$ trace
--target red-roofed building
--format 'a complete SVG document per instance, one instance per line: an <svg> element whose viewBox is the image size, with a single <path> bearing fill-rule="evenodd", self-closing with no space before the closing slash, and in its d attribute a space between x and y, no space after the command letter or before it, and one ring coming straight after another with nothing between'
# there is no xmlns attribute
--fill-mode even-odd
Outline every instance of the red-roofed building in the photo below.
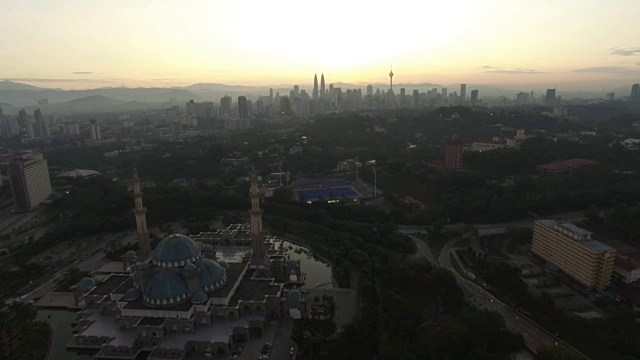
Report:
<svg viewBox="0 0 640 360"><path fill-rule="evenodd" d="M545 164L537 165L536 170L540 173L544 175L555 175L574 170L587 166L595 165L597 162L592 160L575 158L573 159L563 160L555 162Z"/></svg>

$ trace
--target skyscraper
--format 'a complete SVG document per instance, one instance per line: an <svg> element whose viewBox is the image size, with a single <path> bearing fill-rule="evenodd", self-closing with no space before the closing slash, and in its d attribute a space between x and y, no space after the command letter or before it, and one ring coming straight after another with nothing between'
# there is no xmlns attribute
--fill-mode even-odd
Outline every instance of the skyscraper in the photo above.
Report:
<svg viewBox="0 0 640 360"><path fill-rule="evenodd" d="M415 108L419 108L420 106L420 99L419 90L415 89L413 90L412 99L412 106Z"/></svg>
<svg viewBox="0 0 640 360"><path fill-rule="evenodd" d="M640 84L633 84L632 87L630 99L632 101L640 101Z"/></svg>
<svg viewBox="0 0 640 360"><path fill-rule="evenodd" d="M247 100L245 96L239 96L238 99L238 111L239 117L240 119L244 119L248 118L248 113Z"/></svg>
<svg viewBox="0 0 640 360"><path fill-rule="evenodd" d="M146 215L147 209L143 206L142 197L142 193L140 187L140 180L137 174L137 171L134 167L133 172L133 179L132 179L134 203L135 204L134 211L136 224L137 234L140 250L139 254L140 258L145 259L151 254L151 250L148 227L147 228Z"/></svg>
<svg viewBox="0 0 640 360"><path fill-rule="evenodd" d="M450 140L447 142L445 152L445 172L454 171L461 169L463 164L463 148L462 144L458 138L457 134L453 134Z"/></svg>
<svg viewBox="0 0 640 360"><path fill-rule="evenodd" d="M373 87L372 85L368 85L367 88L367 95L373 95Z"/></svg>
<svg viewBox="0 0 640 360"><path fill-rule="evenodd" d="M472 90L471 93L470 101L472 106L476 105L476 104L478 100L478 96L479 90L475 89L477 90Z"/></svg>
<svg viewBox="0 0 640 360"><path fill-rule="evenodd" d="M16 210L20 212L26 212L31 211L37 207L52 194L52 190L50 180L47 162L43 157L42 153L27 153L14 159L9 165L9 173L11 189L16 205Z"/></svg>
<svg viewBox="0 0 640 360"><path fill-rule="evenodd" d="M90 120L90 127L91 139L94 140L101 140L101 136L100 125L95 119L91 119L93 120Z"/></svg>
<svg viewBox="0 0 640 360"><path fill-rule="evenodd" d="M312 98L313 100L317 100L318 98L318 94L319 90L318 87L318 83L317 74L315 74L314 77L314 85L313 89Z"/></svg>
<svg viewBox="0 0 640 360"><path fill-rule="evenodd" d="M299 90L299 85L294 85L294 93L297 97L298 96L300 91Z"/></svg>
<svg viewBox="0 0 640 360"><path fill-rule="evenodd" d="M19 124L20 128L25 129L28 127L29 121L28 117L27 116L26 110L23 108L18 112Z"/></svg>
<svg viewBox="0 0 640 360"><path fill-rule="evenodd" d="M445 100L447 98L448 94L448 89L446 88L442 88L441 91L442 96Z"/></svg>
<svg viewBox="0 0 640 360"><path fill-rule="evenodd" d="M44 122L44 118L43 118L41 110L39 108L34 111L34 117L35 121L39 123L43 123Z"/></svg>
<svg viewBox="0 0 640 360"><path fill-rule="evenodd" d="M461 102L463 102L463 104L466 99L466 84L461 84L460 87L460 94Z"/></svg>
<svg viewBox="0 0 640 360"><path fill-rule="evenodd" d="M393 80L392 82L394 74L391 67L391 70L389 74L390 80L390 90L393 90Z"/></svg>
<svg viewBox="0 0 640 360"><path fill-rule="evenodd" d="M555 106L556 102L556 89L547 89L545 97L545 105L550 106Z"/></svg>
<svg viewBox="0 0 640 360"><path fill-rule="evenodd" d="M320 93L320 97L323 98L324 98L326 94L325 87L325 82L324 75L322 72L321 76Z"/></svg>
<svg viewBox="0 0 640 360"><path fill-rule="evenodd" d="M223 115L231 116L231 108L232 98L228 96L225 95L225 96L221 98L220 103L222 116Z"/></svg>

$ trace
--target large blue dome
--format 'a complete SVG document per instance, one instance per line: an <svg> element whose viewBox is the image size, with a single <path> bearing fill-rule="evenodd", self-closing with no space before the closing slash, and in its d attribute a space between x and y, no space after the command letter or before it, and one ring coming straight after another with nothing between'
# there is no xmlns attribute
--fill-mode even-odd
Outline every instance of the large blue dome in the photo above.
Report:
<svg viewBox="0 0 640 360"><path fill-rule="evenodd" d="M204 291L211 291L219 288L223 286L226 282L226 271L220 264L215 261L211 259L203 259L200 264L200 285Z"/></svg>
<svg viewBox="0 0 640 360"><path fill-rule="evenodd" d="M182 276L179 274L170 270L163 270L151 276L151 278L146 282L144 290L144 297L145 301L154 305L162 305L175 304L187 298L188 294L188 288L186 283Z"/></svg>
<svg viewBox="0 0 640 360"><path fill-rule="evenodd" d="M154 250L152 254L152 258L155 265L163 267L182 267L189 261L193 262L199 258L200 254L200 246L193 240L187 236L179 234L173 234L163 239Z"/></svg>

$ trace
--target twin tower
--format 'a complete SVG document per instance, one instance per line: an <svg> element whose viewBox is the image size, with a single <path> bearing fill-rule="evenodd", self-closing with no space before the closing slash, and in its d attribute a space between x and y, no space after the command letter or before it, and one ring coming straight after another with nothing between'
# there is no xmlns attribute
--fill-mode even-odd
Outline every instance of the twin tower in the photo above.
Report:
<svg viewBox="0 0 640 360"><path fill-rule="evenodd" d="M320 90L318 87L318 81L317 74L315 74L314 77L314 85L312 97L313 100L316 100L320 98L324 98L325 97L327 93L326 92L324 75L322 73L321 75L321 79Z"/></svg>

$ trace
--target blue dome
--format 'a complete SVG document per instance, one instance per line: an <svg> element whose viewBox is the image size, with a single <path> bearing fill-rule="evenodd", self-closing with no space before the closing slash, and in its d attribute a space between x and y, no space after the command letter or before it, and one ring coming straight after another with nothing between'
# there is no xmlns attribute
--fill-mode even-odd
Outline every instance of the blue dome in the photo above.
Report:
<svg viewBox="0 0 640 360"><path fill-rule="evenodd" d="M213 247L212 246L207 244L202 247L202 251L205 252L209 252L213 250Z"/></svg>
<svg viewBox="0 0 640 360"><path fill-rule="evenodd" d="M87 290L91 288L96 284L95 280L91 278L85 277L78 283L77 287L80 289Z"/></svg>
<svg viewBox="0 0 640 360"><path fill-rule="evenodd" d="M200 286L206 291L210 291L218 288L224 285L226 281L226 270L219 264L213 260L209 259L203 259L200 264Z"/></svg>
<svg viewBox="0 0 640 360"><path fill-rule="evenodd" d="M136 257L137 255L135 251L134 250L130 250L125 253L125 258L131 259Z"/></svg>
<svg viewBox="0 0 640 360"><path fill-rule="evenodd" d="M182 268L186 271L192 271L196 269L196 267L193 263L189 262Z"/></svg>
<svg viewBox="0 0 640 360"><path fill-rule="evenodd" d="M197 291L199 292L194 293L191 298L191 302L195 304L200 304L204 303L208 300L208 296L205 292L201 291Z"/></svg>
<svg viewBox="0 0 640 360"><path fill-rule="evenodd" d="M192 260L196 260L200 254L200 247L194 240L184 235L174 234L164 238L157 246L152 253L152 259L156 265L164 267L177 267L184 266L187 261Z"/></svg>
<svg viewBox="0 0 640 360"><path fill-rule="evenodd" d="M142 294L140 290L135 288L130 288L132 289L127 290L123 297L123 300L128 302L133 301L134 301L140 298Z"/></svg>
<svg viewBox="0 0 640 360"><path fill-rule="evenodd" d="M175 272L168 270L163 270L151 276L151 278L146 283L144 291L145 299L156 300L175 300L178 298L182 298L188 291L187 284L181 275Z"/></svg>
<svg viewBox="0 0 640 360"><path fill-rule="evenodd" d="M292 290L288 292L287 296L287 300L292 301L299 301L301 300L303 295L302 294L299 290Z"/></svg>

